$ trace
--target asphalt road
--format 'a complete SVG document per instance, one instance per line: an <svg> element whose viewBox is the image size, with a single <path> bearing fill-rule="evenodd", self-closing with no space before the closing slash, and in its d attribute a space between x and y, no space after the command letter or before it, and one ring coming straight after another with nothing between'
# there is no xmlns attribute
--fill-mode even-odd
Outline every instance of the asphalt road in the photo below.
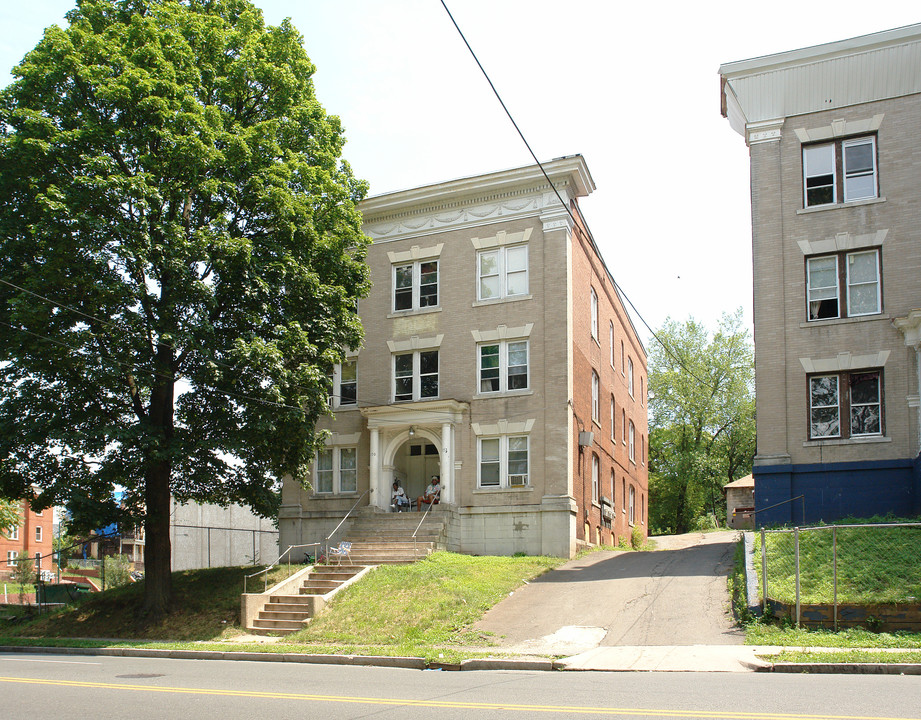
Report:
<svg viewBox="0 0 921 720"><path fill-rule="evenodd" d="M18 720L37 718L129 718L135 720L271 718L275 720L321 718L325 720L368 718L401 720L534 717L707 718L726 720L847 720L854 719L921 720L921 678L916 676L786 675L763 673L616 673L491 671L447 672L269 662L223 661L13 654L0 654L0 705L3 719Z"/></svg>
<svg viewBox="0 0 921 720"><path fill-rule="evenodd" d="M573 655L601 646L742 645L745 635L732 625L726 579L731 569L737 533L715 532L657 538L655 552L600 551L572 561L528 584L492 608L476 626L501 645L524 653Z"/></svg>

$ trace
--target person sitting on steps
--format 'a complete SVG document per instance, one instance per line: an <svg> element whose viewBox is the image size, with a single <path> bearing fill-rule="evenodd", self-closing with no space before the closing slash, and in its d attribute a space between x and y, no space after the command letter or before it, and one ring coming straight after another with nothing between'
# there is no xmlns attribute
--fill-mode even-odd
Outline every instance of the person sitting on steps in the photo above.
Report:
<svg viewBox="0 0 921 720"><path fill-rule="evenodd" d="M421 511L423 503L430 505L439 503L441 489L439 476L432 476L431 482L427 487L423 495L417 499L417 511Z"/></svg>
<svg viewBox="0 0 921 720"><path fill-rule="evenodd" d="M400 512L405 509L410 509L411 505L409 500L405 493L404 489L400 486L398 481L394 481L391 498L391 510L394 512Z"/></svg>

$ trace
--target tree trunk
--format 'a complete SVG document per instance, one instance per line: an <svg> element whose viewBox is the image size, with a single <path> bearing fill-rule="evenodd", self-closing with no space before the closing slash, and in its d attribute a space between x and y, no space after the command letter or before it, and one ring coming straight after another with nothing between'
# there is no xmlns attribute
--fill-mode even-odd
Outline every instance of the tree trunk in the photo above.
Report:
<svg viewBox="0 0 921 720"><path fill-rule="evenodd" d="M145 590L144 615L149 622L157 622L169 611L171 596L170 483L172 470L171 447L173 438L174 386L172 379L166 379L154 386L151 397L149 418L150 422L151 443L145 475L145 498L146 508L145 531ZM172 349L161 346L158 353L161 367L168 367L168 361L172 360Z"/></svg>

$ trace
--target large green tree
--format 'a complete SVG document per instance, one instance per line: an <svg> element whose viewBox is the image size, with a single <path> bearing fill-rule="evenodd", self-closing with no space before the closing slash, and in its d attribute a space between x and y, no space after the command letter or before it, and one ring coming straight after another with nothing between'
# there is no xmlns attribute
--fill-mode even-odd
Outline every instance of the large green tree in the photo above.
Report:
<svg viewBox="0 0 921 720"><path fill-rule="evenodd" d="M649 450L650 470L650 496L649 509L651 528L658 532L687 532L703 517L709 515L724 520L725 510L721 490L725 484L750 472L755 449L754 363L750 333L743 327L741 310L731 315L724 315L714 333L692 319L682 323L669 319L657 333L662 342L653 345L648 362L650 426Z"/></svg>
<svg viewBox="0 0 921 720"><path fill-rule="evenodd" d="M52 27L14 71L15 81L0 94L0 495L19 498L40 485L36 508L68 504L74 531L142 517L146 532L146 612L156 617L168 610L170 595L169 499L246 503L265 516L276 512L280 477L303 472L316 446L315 419L327 410L325 374L345 348L361 344L355 302L367 290L366 246L356 205L367 190L340 158L344 139L338 118L326 114L313 93L313 67L289 21L270 28L248 0L78 0L65 29ZM118 486L126 491L120 508L112 498Z"/></svg>

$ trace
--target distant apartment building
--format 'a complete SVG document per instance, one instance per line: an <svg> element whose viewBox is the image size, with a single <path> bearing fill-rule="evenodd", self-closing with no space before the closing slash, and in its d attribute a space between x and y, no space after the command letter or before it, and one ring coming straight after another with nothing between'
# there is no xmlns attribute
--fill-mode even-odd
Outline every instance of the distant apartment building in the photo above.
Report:
<svg viewBox="0 0 921 720"><path fill-rule="evenodd" d="M751 167L757 422L757 452L754 463L756 524L789 523L889 514L905 516L921 513L921 402L921 138L921 24L721 66L721 112L749 146Z"/></svg>
<svg viewBox="0 0 921 720"><path fill-rule="evenodd" d="M577 204L595 186L582 156L570 156L545 164L552 187L537 166L521 167L369 198L361 203L365 232L374 240L367 255L373 283L370 296L359 303L366 338L331 375L333 417L321 423L330 433L325 448L318 453L310 477L284 482L279 520L280 547L323 540L356 502L364 512L388 512L392 482L397 481L414 501L436 474L442 483L441 503L433 509L445 520L445 548L462 553L573 555L582 544L612 544L638 528L647 535L647 471L646 354Z"/></svg>
<svg viewBox="0 0 921 720"><path fill-rule="evenodd" d="M15 527L5 529L4 533L0 535L0 578L9 578L15 569L16 561L20 558L30 558L35 569L51 570L51 554L53 550L53 510L36 511L32 509L28 500L22 500L19 505L20 521Z"/></svg>

